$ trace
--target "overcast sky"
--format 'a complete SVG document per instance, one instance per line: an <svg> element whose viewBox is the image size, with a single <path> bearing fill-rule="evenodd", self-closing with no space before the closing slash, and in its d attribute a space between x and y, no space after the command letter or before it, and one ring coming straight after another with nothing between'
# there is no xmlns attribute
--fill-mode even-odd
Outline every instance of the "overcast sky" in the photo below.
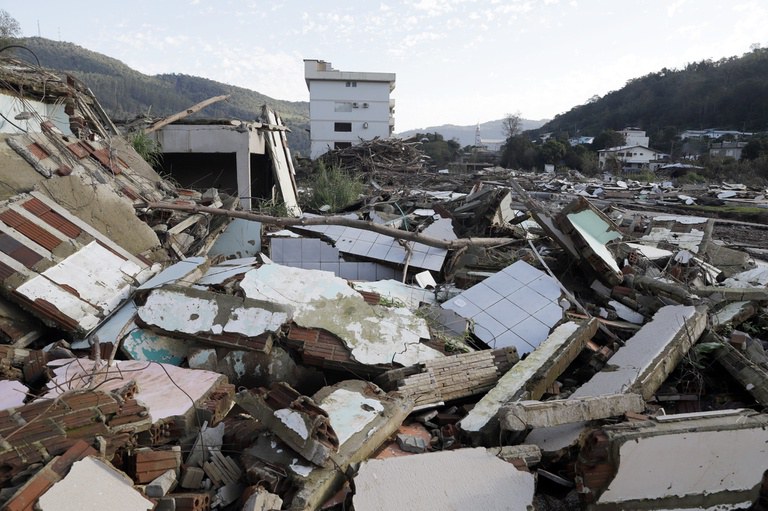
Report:
<svg viewBox="0 0 768 511"><path fill-rule="evenodd" d="M144 74L185 73L248 88L278 99L308 101L309 95L303 77L303 58L326 60L341 71L396 72L396 132L443 124L469 125L501 118L508 112L519 112L524 119L548 119L592 98L620 88L629 80L664 68L678 68L699 60L743 55L753 43L768 47L768 0L422 0L418 1L314 0L165 0L97 1L75 0L48 2L0 0L0 6L18 21L25 36L41 35L46 38L71 42L118 59Z"/></svg>

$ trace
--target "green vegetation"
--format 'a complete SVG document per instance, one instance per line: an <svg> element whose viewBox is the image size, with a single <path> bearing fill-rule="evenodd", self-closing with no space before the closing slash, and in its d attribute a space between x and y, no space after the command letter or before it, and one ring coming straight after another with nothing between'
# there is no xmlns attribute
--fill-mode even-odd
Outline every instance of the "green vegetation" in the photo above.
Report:
<svg viewBox="0 0 768 511"><path fill-rule="evenodd" d="M317 169L308 182L310 190L306 206L316 211L325 206L330 206L330 212L337 212L359 200L360 195L364 188L363 183L347 172L336 166L327 167L319 161Z"/></svg>
<svg viewBox="0 0 768 511"><path fill-rule="evenodd" d="M717 61L707 60L691 63L679 70L665 68L660 71L628 81L624 87L600 97L594 97L590 101L556 117L539 129L536 133L567 131L572 135L596 135L607 129L619 130L629 126L635 126L646 131L651 139L652 147L674 155L682 146L675 136L683 130L714 127L752 132L766 130L768 122L768 48L756 48L740 57L723 58Z"/></svg>
<svg viewBox="0 0 768 511"><path fill-rule="evenodd" d="M159 144L156 140L140 130L128 134L128 140L136 152L148 163L155 169L159 169L162 161L162 150Z"/></svg>
<svg viewBox="0 0 768 511"><path fill-rule="evenodd" d="M21 28L17 20L12 17L7 11L0 9L0 48L1 48L14 43L14 38L18 37L21 33Z"/></svg>
<svg viewBox="0 0 768 511"><path fill-rule="evenodd" d="M458 141L454 140L450 140L446 141L442 135L438 133L428 133L424 134L418 133L413 137L422 142L420 148L430 159L430 165L435 168L443 168L447 167L449 163L456 161L461 149Z"/></svg>

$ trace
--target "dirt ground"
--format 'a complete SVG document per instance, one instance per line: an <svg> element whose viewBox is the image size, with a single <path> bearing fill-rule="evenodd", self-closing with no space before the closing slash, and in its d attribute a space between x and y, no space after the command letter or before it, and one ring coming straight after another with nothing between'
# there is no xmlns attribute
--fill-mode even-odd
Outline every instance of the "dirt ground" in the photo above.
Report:
<svg viewBox="0 0 768 511"><path fill-rule="evenodd" d="M744 246L746 248L756 248L768 250L768 226L760 226L752 224L734 224L717 222L713 232L713 238L721 240L734 248L738 248L736 245Z"/></svg>

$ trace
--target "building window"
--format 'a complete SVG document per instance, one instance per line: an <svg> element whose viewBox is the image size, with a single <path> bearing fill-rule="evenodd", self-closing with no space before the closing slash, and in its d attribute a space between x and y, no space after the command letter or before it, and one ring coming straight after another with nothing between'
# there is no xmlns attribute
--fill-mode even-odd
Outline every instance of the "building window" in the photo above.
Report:
<svg viewBox="0 0 768 511"><path fill-rule="evenodd" d="M334 123L334 131L337 132L351 132L352 130L352 123L348 122L338 122Z"/></svg>
<svg viewBox="0 0 768 511"><path fill-rule="evenodd" d="M352 146L352 143L350 142L335 142L334 145L334 149L343 149L348 148Z"/></svg>
<svg viewBox="0 0 768 511"><path fill-rule="evenodd" d="M335 112L351 112L354 105L350 102L335 102L334 109Z"/></svg>
<svg viewBox="0 0 768 511"><path fill-rule="evenodd" d="M351 85L351 82L349 81L347 81L345 86L348 87L352 86Z"/></svg>
<svg viewBox="0 0 768 511"><path fill-rule="evenodd" d="M357 87L357 83L356 81L352 81L352 87Z"/></svg>

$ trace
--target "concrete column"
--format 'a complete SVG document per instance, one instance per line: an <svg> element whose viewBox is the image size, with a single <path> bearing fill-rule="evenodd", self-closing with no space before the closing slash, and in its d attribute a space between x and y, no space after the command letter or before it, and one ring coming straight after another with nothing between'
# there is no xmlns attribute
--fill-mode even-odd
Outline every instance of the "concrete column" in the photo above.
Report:
<svg viewBox="0 0 768 511"><path fill-rule="evenodd" d="M250 142L249 132L247 131L241 134L241 139L242 145L238 143L238 149L236 153L236 161L238 192L242 208L247 211L251 209L251 177Z"/></svg>

